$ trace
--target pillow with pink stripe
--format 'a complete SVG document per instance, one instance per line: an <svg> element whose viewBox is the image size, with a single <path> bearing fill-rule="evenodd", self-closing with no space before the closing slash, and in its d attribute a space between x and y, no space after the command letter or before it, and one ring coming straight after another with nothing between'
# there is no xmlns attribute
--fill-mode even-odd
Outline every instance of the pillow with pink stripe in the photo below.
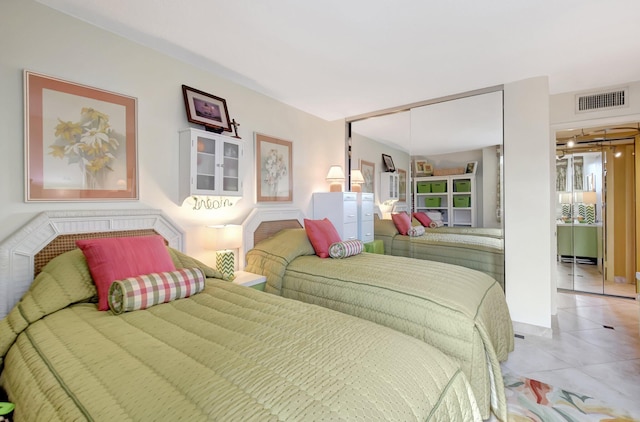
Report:
<svg viewBox="0 0 640 422"><path fill-rule="evenodd" d="M333 243L329 248L329 256L332 258L344 258L355 255L359 254L363 251L364 247L363 242L359 240L355 239L356 240L349 240L337 242Z"/></svg>
<svg viewBox="0 0 640 422"><path fill-rule="evenodd" d="M109 288L108 305L114 314L120 314L124 312L149 308L151 306L191 296L203 290L205 283L205 277L203 271L198 268L184 268L172 272L154 273L114 281Z"/></svg>

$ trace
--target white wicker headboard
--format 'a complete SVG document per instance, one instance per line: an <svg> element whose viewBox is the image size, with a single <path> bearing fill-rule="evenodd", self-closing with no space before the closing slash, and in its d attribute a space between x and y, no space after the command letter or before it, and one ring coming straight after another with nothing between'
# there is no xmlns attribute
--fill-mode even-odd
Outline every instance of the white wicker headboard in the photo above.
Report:
<svg viewBox="0 0 640 422"><path fill-rule="evenodd" d="M244 268L246 261L246 253L253 248L256 231L263 227L263 223L274 222L284 222L283 227L287 225L286 222L297 221L300 227L304 227L304 214L298 208L292 207L283 207L271 208L264 207L260 208L254 208L242 224L243 230L243 247L240 252L239 262L241 269Z"/></svg>
<svg viewBox="0 0 640 422"><path fill-rule="evenodd" d="M85 233L95 233L152 230L164 237L170 246L180 251L184 251L184 232L159 210L134 210L67 211L49 211L40 213L16 232L0 243L0 319L4 318L28 289L34 277L34 257L58 236Z"/></svg>

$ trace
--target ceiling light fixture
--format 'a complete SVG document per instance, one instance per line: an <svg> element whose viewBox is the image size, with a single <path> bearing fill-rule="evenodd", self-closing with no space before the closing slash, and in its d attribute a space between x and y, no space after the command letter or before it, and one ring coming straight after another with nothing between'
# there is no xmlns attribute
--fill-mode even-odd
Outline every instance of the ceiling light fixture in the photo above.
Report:
<svg viewBox="0 0 640 422"><path fill-rule="evenodd" d="M622 156L622 151L618 151L616 147L614 146L613 150L613 154L615 158L618 158Z"/></svg>
<svg viewBox="0 0 640 422"><path fill-rule="evenodd" d="M568 141L567 143L567 147L571 148L575 146L576 137L574 135L574 139Z"/></svg>

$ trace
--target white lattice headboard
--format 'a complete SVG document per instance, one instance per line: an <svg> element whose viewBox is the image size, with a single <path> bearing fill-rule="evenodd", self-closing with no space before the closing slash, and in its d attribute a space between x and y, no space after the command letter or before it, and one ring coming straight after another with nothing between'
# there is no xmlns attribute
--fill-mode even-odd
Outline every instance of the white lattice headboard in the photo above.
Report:
<svg viewBox="0 0 640 422"><path fill-rule="evenodd" d="M262 208L254 208L242 224L243 230L243 247L240 252L239 260L241 269L244 268L246 260L246 254L254 245L255 234L263 225L263 223L274 222L284 222L294 220L298 222L300 227L303 227L305 217L300 209L293 207L266 207Z"/></svg>
<svg viewBox="0 0 640 422"><path fill-rule="evenodd" d="M180 251L184 250L184 232L160 211L143 209L139 210L64 211L47 211L39 214L16 232L0 243L0 319L4 318L28 289L34 277L34 256L60 235L84 233L96 233L141 230L152 230L164 237L170 246Z"/></svg>

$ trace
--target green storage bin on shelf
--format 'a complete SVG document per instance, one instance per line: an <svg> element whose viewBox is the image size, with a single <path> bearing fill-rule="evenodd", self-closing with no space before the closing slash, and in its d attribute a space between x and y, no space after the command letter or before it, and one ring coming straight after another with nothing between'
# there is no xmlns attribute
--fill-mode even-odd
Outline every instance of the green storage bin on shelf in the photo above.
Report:
<svg viewBox="0 0 640 422"><path fill-rule="evenodd" d="M425 207L440 207L441 205L441 199L443 198L437 197L429 197L425 198Z"/></svg>
<svg viewBox="0 0 640 422"><path fill-rule="evenodd" d="M454 187L456 192L470 192L471 190L471 182L468 180L456 180L454 183Z"/></svg>
<svg viewBox="0 0 640 422"><path fill-rule="evenodd" d="M431 182L431 192L436 193L443 193L447 191L447 182L445 181L438 181L434 182Z"/></svg>
<svg viewBox="0 0 640 422"><path fill-rule="evenodd" d="M470 196L464 195L459 195L454 197L454 207L459 208L465 208L470 207Z"/></svg>
<svg viewBox="0 0 640 422"><path fill-rule="evenodd" d="M417 193L430 193L431 191L431 182L430 182L421 181L417 182Z"/></svg>

